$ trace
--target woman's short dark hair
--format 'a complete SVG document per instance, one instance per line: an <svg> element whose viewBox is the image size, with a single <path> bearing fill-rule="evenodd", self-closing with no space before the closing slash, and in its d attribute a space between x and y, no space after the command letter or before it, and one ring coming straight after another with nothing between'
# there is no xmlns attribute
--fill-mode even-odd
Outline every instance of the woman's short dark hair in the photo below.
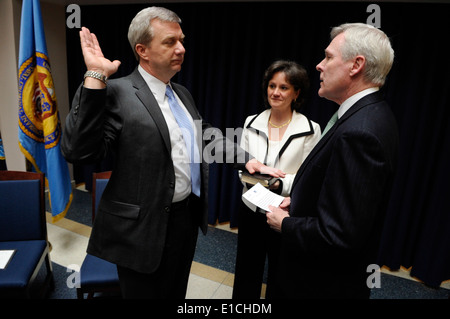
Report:
<svg viewBox="0 0 450 319"><path fill-rule="evenodd" d="M267 108L270 108L267 95L267 89L270 81L276 73L280 72L284 72L287 82L293 86L295 91L300 90L299 96L296 100L292 102L291 106L292 110L299 112L301 107L305 102L307 93L309 90L309 80L307 72L305 68L297 63L292 61L279 60L272 63L265 71L262 84L263 94L264 103Z"/></svg>

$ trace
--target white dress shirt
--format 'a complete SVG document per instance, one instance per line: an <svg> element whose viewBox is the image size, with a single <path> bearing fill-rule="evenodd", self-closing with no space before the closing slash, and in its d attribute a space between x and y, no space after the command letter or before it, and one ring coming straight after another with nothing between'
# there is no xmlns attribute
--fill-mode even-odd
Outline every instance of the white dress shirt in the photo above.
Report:
<svg viewBox="0 0 450 319"><path fill-rule="evenodd" d="M365 96L375 92L379 90L379 87L372 87L359 92L353 95L343 102L340 106L338 110L338 118L340 118L344 115L346 111L358 101Z"/></svg>
<svg viewBox="0 0 450 319"><path fill-rule="evenodd" d="M169 131L172 154L171 154L173 162L176 180L175 185L175 191L173 199L173 202L177 202L186 198L191 192L190 164L189 166L190 159L181 131L168 103L168 99L165 93L167 84L161 81L147 72L139 65L138 69L140 73L149 87L162 111L164 117ZM197 141L197 129L190 114L175 92L173 91L176 98L180 106L182 107L190 121L194 129L194 133Z"/></svg>

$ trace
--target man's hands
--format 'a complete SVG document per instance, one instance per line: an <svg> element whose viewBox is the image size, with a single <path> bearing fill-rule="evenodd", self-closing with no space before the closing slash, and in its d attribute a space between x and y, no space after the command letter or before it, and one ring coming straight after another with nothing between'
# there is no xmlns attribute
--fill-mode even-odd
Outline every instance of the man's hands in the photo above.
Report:
<svg viewBox="0 0 450 319"><path fill-rule="evenodd" d="M112 62L104 57L98 41L95 35L89 31L89 29L82 27L80 33L80 41L83 55L85 63L87 70L92 71L98 72L108 77L109 77L117 71L119 66L120 66L121 62L117 60L112 61ZM104 88L105 84L100 81L96 79L87 77L84 82L85 87L96 89L100 88Z"/></svg>
<svg viewBox="0 0 450 319"><path fill-rule="evenodd" d="M283 201L278 208L273 206L269 206L270 211L266 212L267 222L270 227L276 231L281 232L282 224L283 220L285 217L289 217L289 210L291 201L290 197L286 197Z"/></svg>
<svg viewBox="0 0 450 319"><path fill-rule="evenodd" d="M267 174L273 177L279 178L279 177L283 178L285 177L285 173L278 169L267 166L258 161L254 158L253 158L246 163L245 167L250 174L255 174L253 173L258 172L262 174Z"/></svg>

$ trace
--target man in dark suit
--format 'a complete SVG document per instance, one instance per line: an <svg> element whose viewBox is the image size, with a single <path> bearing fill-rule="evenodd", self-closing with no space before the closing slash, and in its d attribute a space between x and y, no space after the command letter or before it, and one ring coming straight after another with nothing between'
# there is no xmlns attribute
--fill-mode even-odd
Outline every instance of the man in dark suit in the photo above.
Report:
<svg viewBox="0 0 450 319"><path fill-rule="evenodd" d="M395 118L379 91L392 65L394 54L387 36L380 30L365 24L345 24L333 29L331 33L332 41L325 51L325 58L316 66L321 76L319 95L340 104L335 125L329 124L322 137L300 168L294 180L290 198L286 198L279 208L272 207L272 212L267 213L268 223L281 232L283 240L279 283L284 297L291 298L367 298L371 295L367 282L369 265L376 263L379 242L397 160L398 144L398 133Z"/></svg>
<svg viewBox="0 0 450 319"><path fill-rule="evenodd" d="M216 151L214 158L218 158L222 150L224 162L235 164L236 168L246 169L251 173L258 171L276 176L285 176L283 172L265 166L253 159L239 147L222 136L218 130L203 122L191 95L185 87L169 81L181 68L185 51L183 44L184 36L180 26L181 21L175 13L164 8L152 7L140 11L130 24L128 37L140 66L128 76L114 80L106 79L118 70L120 62L107 60L103 55L95 35L85 28L80 31L81 46L87 70L84 82L77 91L71 111L67 118L62 143L62 151L68 162L87 163L99 161L109 152L113 152L115 160L111 177L100 201L87 252L116 264L122 292L124 298L184 298L199 227L206 233L207 223L208 164L211 160L199 157L205 146Z"/></svg>

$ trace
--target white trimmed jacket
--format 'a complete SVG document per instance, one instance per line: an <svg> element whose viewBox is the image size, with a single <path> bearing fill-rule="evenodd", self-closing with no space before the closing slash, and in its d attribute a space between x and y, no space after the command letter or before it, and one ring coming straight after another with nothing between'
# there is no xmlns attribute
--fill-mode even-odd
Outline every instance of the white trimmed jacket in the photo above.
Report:
<svg viewBox="0 0 450 319"><path fill-rule="evenodd" d="M285 178L282 178L282 187L281 196L289 196L294 178L300 166L316 144L317 144L321 136L321 130L319 124L312 121L302 114L294 111L292 119L279 144L280 148L275 162L270 164L286 173ZM245 121L240 146L259 161L267 165L267 160L269 143L268 122L271 112L270 108L261 113L247 117ZM244 200L245 204L254 211L256 211L256 207ZM247 192L247 187L244 182L243 192ZM241 170L238 175L241 176Z"/></svg>

